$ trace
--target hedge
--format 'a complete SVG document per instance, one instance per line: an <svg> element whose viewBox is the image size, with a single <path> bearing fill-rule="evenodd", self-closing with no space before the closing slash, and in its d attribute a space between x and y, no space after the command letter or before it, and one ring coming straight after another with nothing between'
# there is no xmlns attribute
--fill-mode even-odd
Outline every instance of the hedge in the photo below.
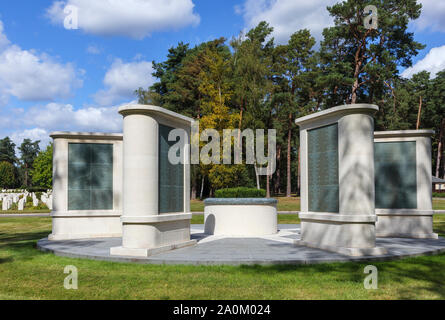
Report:
<svg viewBox="0 0 445 320"><path fill-rule="evenodd" d="M437 193L433 193L433 197L436 198L445 198L445 193L439 193L435 192Z"/></svg>
<svg viewBox="0 0 445 320"><path fill-rule="evenodd" d="M266 196L266 191L262 189L250 188L244 187L241 187L237 188L229 188L217 190L215 193L215 197L218 198L265 198Z"/></svg>

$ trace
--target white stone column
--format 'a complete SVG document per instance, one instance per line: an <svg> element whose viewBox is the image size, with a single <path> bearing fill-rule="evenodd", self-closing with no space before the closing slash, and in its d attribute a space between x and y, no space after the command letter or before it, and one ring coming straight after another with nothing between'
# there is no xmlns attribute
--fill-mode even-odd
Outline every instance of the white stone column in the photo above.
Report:
<svg viewBox="0 0 445 320"><path fill-rule="evenodd" d="M57 136L58 135L53 135L53 203L53 212L66 212L68 206L67 202L68 192L68 144L66 140ZM33 199L33 205L39 204L34 192L32 195Z"/></svg>
<svg viewBox="0 0 445 320"><path fill-rule="evenodd" d="M378 110L378 106L362 104L335 107L295 120L300 127L301 190L301 239L296 244L332 251L351 256L380 255L387 252L384 248L376 247L375 240L375 224L376 220L374 204L374 148L373 137L374 125L373 114ZM308 157L309 143L308 135L310 130L321 128L333 124L338 124L338 185L339 189L338 200L338 212L311 212L309 202L309 168L311 164Z"/></svg>
<svg viewBox="0 0 445 320"><path fill-rule="evenodd" d="M121 218L123 233L122 246L110 249L110 255L133 256L148 256L160 252L194 244L197 242L190 240L190 221L193 215L189 212L185 212L159 215L159 123L176 128L183 128L188 131L193 120L159 107L140 105L130 105L118 109L124 118L124 141L123 202L123 214ZM189 190L189 181L185 181L184 190ZM186 163L184 175L188 176L189 169Z"/></svg>

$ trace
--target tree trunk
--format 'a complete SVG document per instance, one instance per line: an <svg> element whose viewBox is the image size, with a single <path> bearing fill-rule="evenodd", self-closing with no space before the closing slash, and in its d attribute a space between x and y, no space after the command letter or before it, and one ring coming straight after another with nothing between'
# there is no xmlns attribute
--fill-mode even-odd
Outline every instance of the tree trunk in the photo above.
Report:
<svg viewBox="0 0 445 320"><path fill-rule="evenodd" d="M287 184L286 197L291 197L291 149L292 129L292 115L290 112L289 117L289 122L288 137L287 156Z"/></svg>
<svg viewBox="0 0 445 320"><path fill-rule="evenodd" d="M258 169L256 163L254 165L255 172L256 178L257 189L259 189L257 190L261 189L260 182L260 178L258 173Z"/></svg>
<svg viewBox="0 0 445 320"><path fill-rule="evenodd" d="M25 162L25 166L24 179L24 185L28 187L29 187L28 182L28 166Z"/></svg>
<svg viewBox="0 0 445 320"><path fill-rule="evenodd" d="M192 184L191 195L191 200L196 200L197 195L197 191L196 180L195 178Z"/></svg>
<svg viewBox="0 0 445 320"><path fill-rule="evenodd" d="M443 152L442 148L443 148L444 135L445 125L445 118L443 118L441 122L440 132L439 136L438 145L437 157L436 162L436 168L435 175L438 179L439 178L440 170L440 165L442 161L442 156Z"/></svg>
<svg viewBox="0 0 445 320"><path fill-rule="evenodd" d="M298 149L298 158L297 181L297 187L298 193L301 197L300 189L301 191L301 171L300 173L301 167L301 160L300 156L301 154L300 149L301 151L301 145Z"/></svg>
<svg viewBox="0 0 445 320"><path fill-rule="evenodd" d="M421 119L422 103L422 96L420 96L419 106L418 115L417 119L416 130L419 130L420 126Z"/></svg>
<svg viewBox="0 0 445 320"><path fill-rule="evenodd" d="M205 181L205 177L203 175L201 183L200 198L202 201L203 197L204 185Z"/></svg>
<svg viewBox="0 0 445 320"><path fill-rule="evenodd" d="M242 144L241 139L242 122L243 120L244 104L244 99L243 99L241 104L240 115L239 124L238 141L238 147L239 149Z"/></svg>
<svg viewBox="0 0 445 320"><path fill-rule="evenodd" d="M280 169L281 151L281 146L278 146L277 151L277 168L276 173L275 186L274 188L275 194L279 194L281 193L280 182L281 174Z"/></svg>

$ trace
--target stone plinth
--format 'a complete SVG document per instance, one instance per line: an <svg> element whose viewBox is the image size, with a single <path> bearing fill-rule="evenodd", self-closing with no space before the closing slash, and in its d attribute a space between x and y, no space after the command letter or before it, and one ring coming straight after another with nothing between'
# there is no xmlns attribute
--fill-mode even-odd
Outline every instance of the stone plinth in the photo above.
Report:
<svg viewBox="0 0 445 320"><path fill-rule="evenodd" d="M376 214L378 218L376 226L377 237L431 238L436 240L438 236L433 230L432 187L431 148L431 137L435 132L431 130L412 130L404 131L375 132L376 156Z"/></svg>
<svg viewBox="0 0 445 320"><path fill-rule="evenodd" d="M53 162L53 191L51 199L52 234L48 236L50 240L63 240L112 237L119 237L123 234L120 219L122 212L122 134L83 133L71 132L56 132L51 134L54 141ZM106 166L108 170L107 182L101 181L105 179L102 173L104 159L92 159L92 156L84 155L84 160L88 158L88 163L81 162L82 158L79 151L91 150L95 147L102 149L104 145L108 150L108 157ZM33 204L39 203L37 197L33 193ZM106 206L100 202L107 202Z"/></svg>
<svg viewBox="0 0 445 320"><path fill-rule="evenodd" d="M296 244L328 250L351 256L380 255L386 253L384 248L376 247L375 236L375 224L376 220L374 202L374 113L378 111L378 107L373 105L359 104L336 107L295 120L300 127L301 190L301 240Z"/></svg>

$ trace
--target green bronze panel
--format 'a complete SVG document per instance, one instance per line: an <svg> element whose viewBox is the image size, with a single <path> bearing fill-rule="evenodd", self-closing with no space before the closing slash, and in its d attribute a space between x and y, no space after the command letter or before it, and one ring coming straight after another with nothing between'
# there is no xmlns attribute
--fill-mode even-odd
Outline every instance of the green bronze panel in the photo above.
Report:
<svg viewBox="0 0 445 320"><path fill-rule="evenodd" d="M338 123L312 130L308 130L308 199L309 211L314 212L324 212L339 213L339 185L338 146Z"/></svg>
<svg viewBox="0 0 445 320"><path fill-rule="evenodd" d="M159 213L173 213L184 212L184 164L179 164L175 165L171 164L168 158L169 148L177 143L174 141L168 141L169 133L175 128L168 127L160 124L159 129Z"/></svg>
<svg viewBox="0 0 445 320"><path fill-rule="evenodd" d="M417 209L417 185L416 144L415 140L408 142L381 142L375 143L375 204L377 209Z"/></svg>
<svg viewBox="0 0 445 320"><path fill-rule="evenodd" d="M70 143L68 150L68 210L113 210L113 144L96 144Z"/></svg>

